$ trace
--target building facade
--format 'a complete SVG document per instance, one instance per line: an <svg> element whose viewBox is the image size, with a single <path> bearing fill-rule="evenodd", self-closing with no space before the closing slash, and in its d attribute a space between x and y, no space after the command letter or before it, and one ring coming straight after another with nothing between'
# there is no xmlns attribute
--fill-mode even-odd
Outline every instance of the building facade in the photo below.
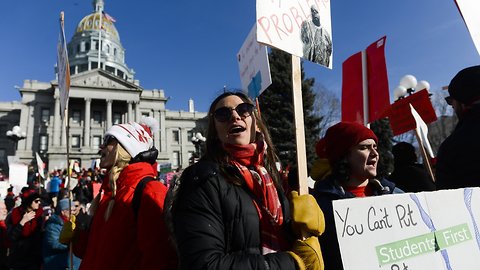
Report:
<svg viewBox="0 0 480 270"><path fill-rule="evenodd" d="M169 111L166 107L167 100L163 90L156 89L148 90L141 87L139 81L134 78L134 71L125 64L125 50L122 45L113 21L103 14L104 6L103 0L95 0L93 12L82 19L68 45L71 79L67 117L69 129L66 128L66 122L61 119L58 79L46 83L27 79L20 88L21 102L0 102L0 134L4 134L15 125L19 125L22 131L26 133L25 139L19 140L16 146L5 136L0 137L0 166L5 168L7 156L15 154L15 158L27 163L33 163L36 151L48 165L48 170L67 167L66 150L69 146L70 159L79 160L82 167L90 167L93 161L99 158L98 151L105 132L111 125L132 121L140 121L142 116L150 116L159 121L160 129L154 135L154 145L159 150L158 163L171 163L172 168L187 167L191 155L196 151L191 139L195 131L204 130L207 113L195 111L191 100L188 111Z"/></svg>

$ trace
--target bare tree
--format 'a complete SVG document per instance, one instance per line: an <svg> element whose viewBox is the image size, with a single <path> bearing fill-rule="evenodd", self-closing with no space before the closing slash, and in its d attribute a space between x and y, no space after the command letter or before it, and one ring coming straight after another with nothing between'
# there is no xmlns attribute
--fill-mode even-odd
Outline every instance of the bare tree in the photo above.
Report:
<svg viewBox="0 0 480 270"><path fill-rule="evenodd" d="M340 100L337 95L320 84L315 84L316 99L314 105L314 109L316 114L322 119L319 125L320 133L320 137L324 137L327 129L334 124L340 121L341 109Z"/></svg>
<svg viewBox="0 0 480 270"><path fill-rule="evenodd" d="M446 102L444 99L449 93L445 90L441 90L439 89L432 92L431 101L438 118L435 122L428 124L429 131L428 135L432 148L436 154L440 145L451 133L455 127L457 122L457 118L452 109Z"/></svg>

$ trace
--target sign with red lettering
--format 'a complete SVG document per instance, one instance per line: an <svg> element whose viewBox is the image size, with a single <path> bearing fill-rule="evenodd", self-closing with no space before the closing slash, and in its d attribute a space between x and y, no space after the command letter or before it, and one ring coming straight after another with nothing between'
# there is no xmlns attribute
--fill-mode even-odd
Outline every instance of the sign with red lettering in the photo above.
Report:
<svg viewBox="0 0 480 270"><path fill-rule="evenodd" d="M333 53L330 6L330 0L305 0L293 1L271 0L257 0L256 4L257 24L257 38L258 42L280 49L294 55L324 66L332 69L332 57Z"/></svg>
<svg viewBox="0 0 480 270"><path fill-rule="evenodd" d="M371 270L440 269L449 269L474 270L478 269L478 258L480 254L480 235L478 228L480 221L480 188L466 188L461 189L437 191L433 192L409 193L338 200L333 201L333 214L335 222L336 232L330 232L337 235L344 270L367 269Z"/></svg>
<svg viewBox="0 0 480 270"><path fill-rule="evenodd" d="M388 110L386 114L389 118L391 127L394 135L398 135L407 132L416 128L416 123L414 118L411 112L410 105L411 104L426 124L436 121L437 117L434 109L430 100L429 95L427 90L422 90L407 97L399 100L393 103Z"/></svg>

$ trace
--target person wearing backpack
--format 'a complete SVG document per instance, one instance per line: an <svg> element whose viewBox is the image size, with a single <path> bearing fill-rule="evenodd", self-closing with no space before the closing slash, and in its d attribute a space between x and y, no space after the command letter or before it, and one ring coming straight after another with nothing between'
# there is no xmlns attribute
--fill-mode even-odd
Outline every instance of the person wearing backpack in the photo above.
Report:
<svg viewBox="0 0 480 270"><path fill-rule="evenodd" d="M101 190L92 203L90 210L93 216L90 226L84 222L66 222L60 240L66 242L71 239L73 243L73 253L82 259L79 270L114 269L176 269L176 254L169 241L169 235L163 217L163 210L166 188L160 181L149 181L145 183L145 179L154 179L157 174L157 166L156 159L159 152L154 148L152 135L158 128L158 121L149 117L144 117L141 123L132 123L114 125L104 134L104 141L100 148L100 167L105 168L108 172L103 182ZM139 205L135 211L132 202L136 188L139 183L144 183L140 196ZM69 235L76 226L72 236Z"/></svg>

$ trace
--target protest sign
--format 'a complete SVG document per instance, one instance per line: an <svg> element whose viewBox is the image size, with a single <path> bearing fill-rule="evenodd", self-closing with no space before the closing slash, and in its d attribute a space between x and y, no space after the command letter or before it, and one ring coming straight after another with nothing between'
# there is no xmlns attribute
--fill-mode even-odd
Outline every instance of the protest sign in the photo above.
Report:
<svg viewBox="0 0 480 270"><path fill-rule="evenodd" d="M257 16L257 41L278 48L291 54L330 68L332 67L332 58L333 52L332 48L330 0L306 0L292 1L270 0L257 0L256 4Z"/></svg>
<svg viewBox="0 0 480 270"><path fill-rule="evenodd" d="M272 83L269 64L268 60L267 47L258 43L256 37L256 25L254 25L237 55L237 59L239 67L243 91L248 92L249 96L254 99L257 97Z"/></svg>
<svg viewBox="0 0 480 270"><path fill-rule="evenodd" d="M454 0L462 16L470 34L474 43L478 53L480 54L480 16L478 16L478 10L480 10L480 2L476 0Z"/></svg>
<svg viewBox="0 0 480 270"><path fill-rule="evenodd" d="M411 193L339 200L333 202L336 229L343 263L345 270L360 269L456 269L469 270L478 269L478 258L480 254L480 237L477 227L480 221L480 188L467 188L462 189L431 192Z"/></svg>
<svg viewBox="0 0 480 270"><path fill-rule="evenodd" d="M28 166L24 164L16 163L9 163L9 181L11 185L20 187L27 186L28 168Z"/></svg>

